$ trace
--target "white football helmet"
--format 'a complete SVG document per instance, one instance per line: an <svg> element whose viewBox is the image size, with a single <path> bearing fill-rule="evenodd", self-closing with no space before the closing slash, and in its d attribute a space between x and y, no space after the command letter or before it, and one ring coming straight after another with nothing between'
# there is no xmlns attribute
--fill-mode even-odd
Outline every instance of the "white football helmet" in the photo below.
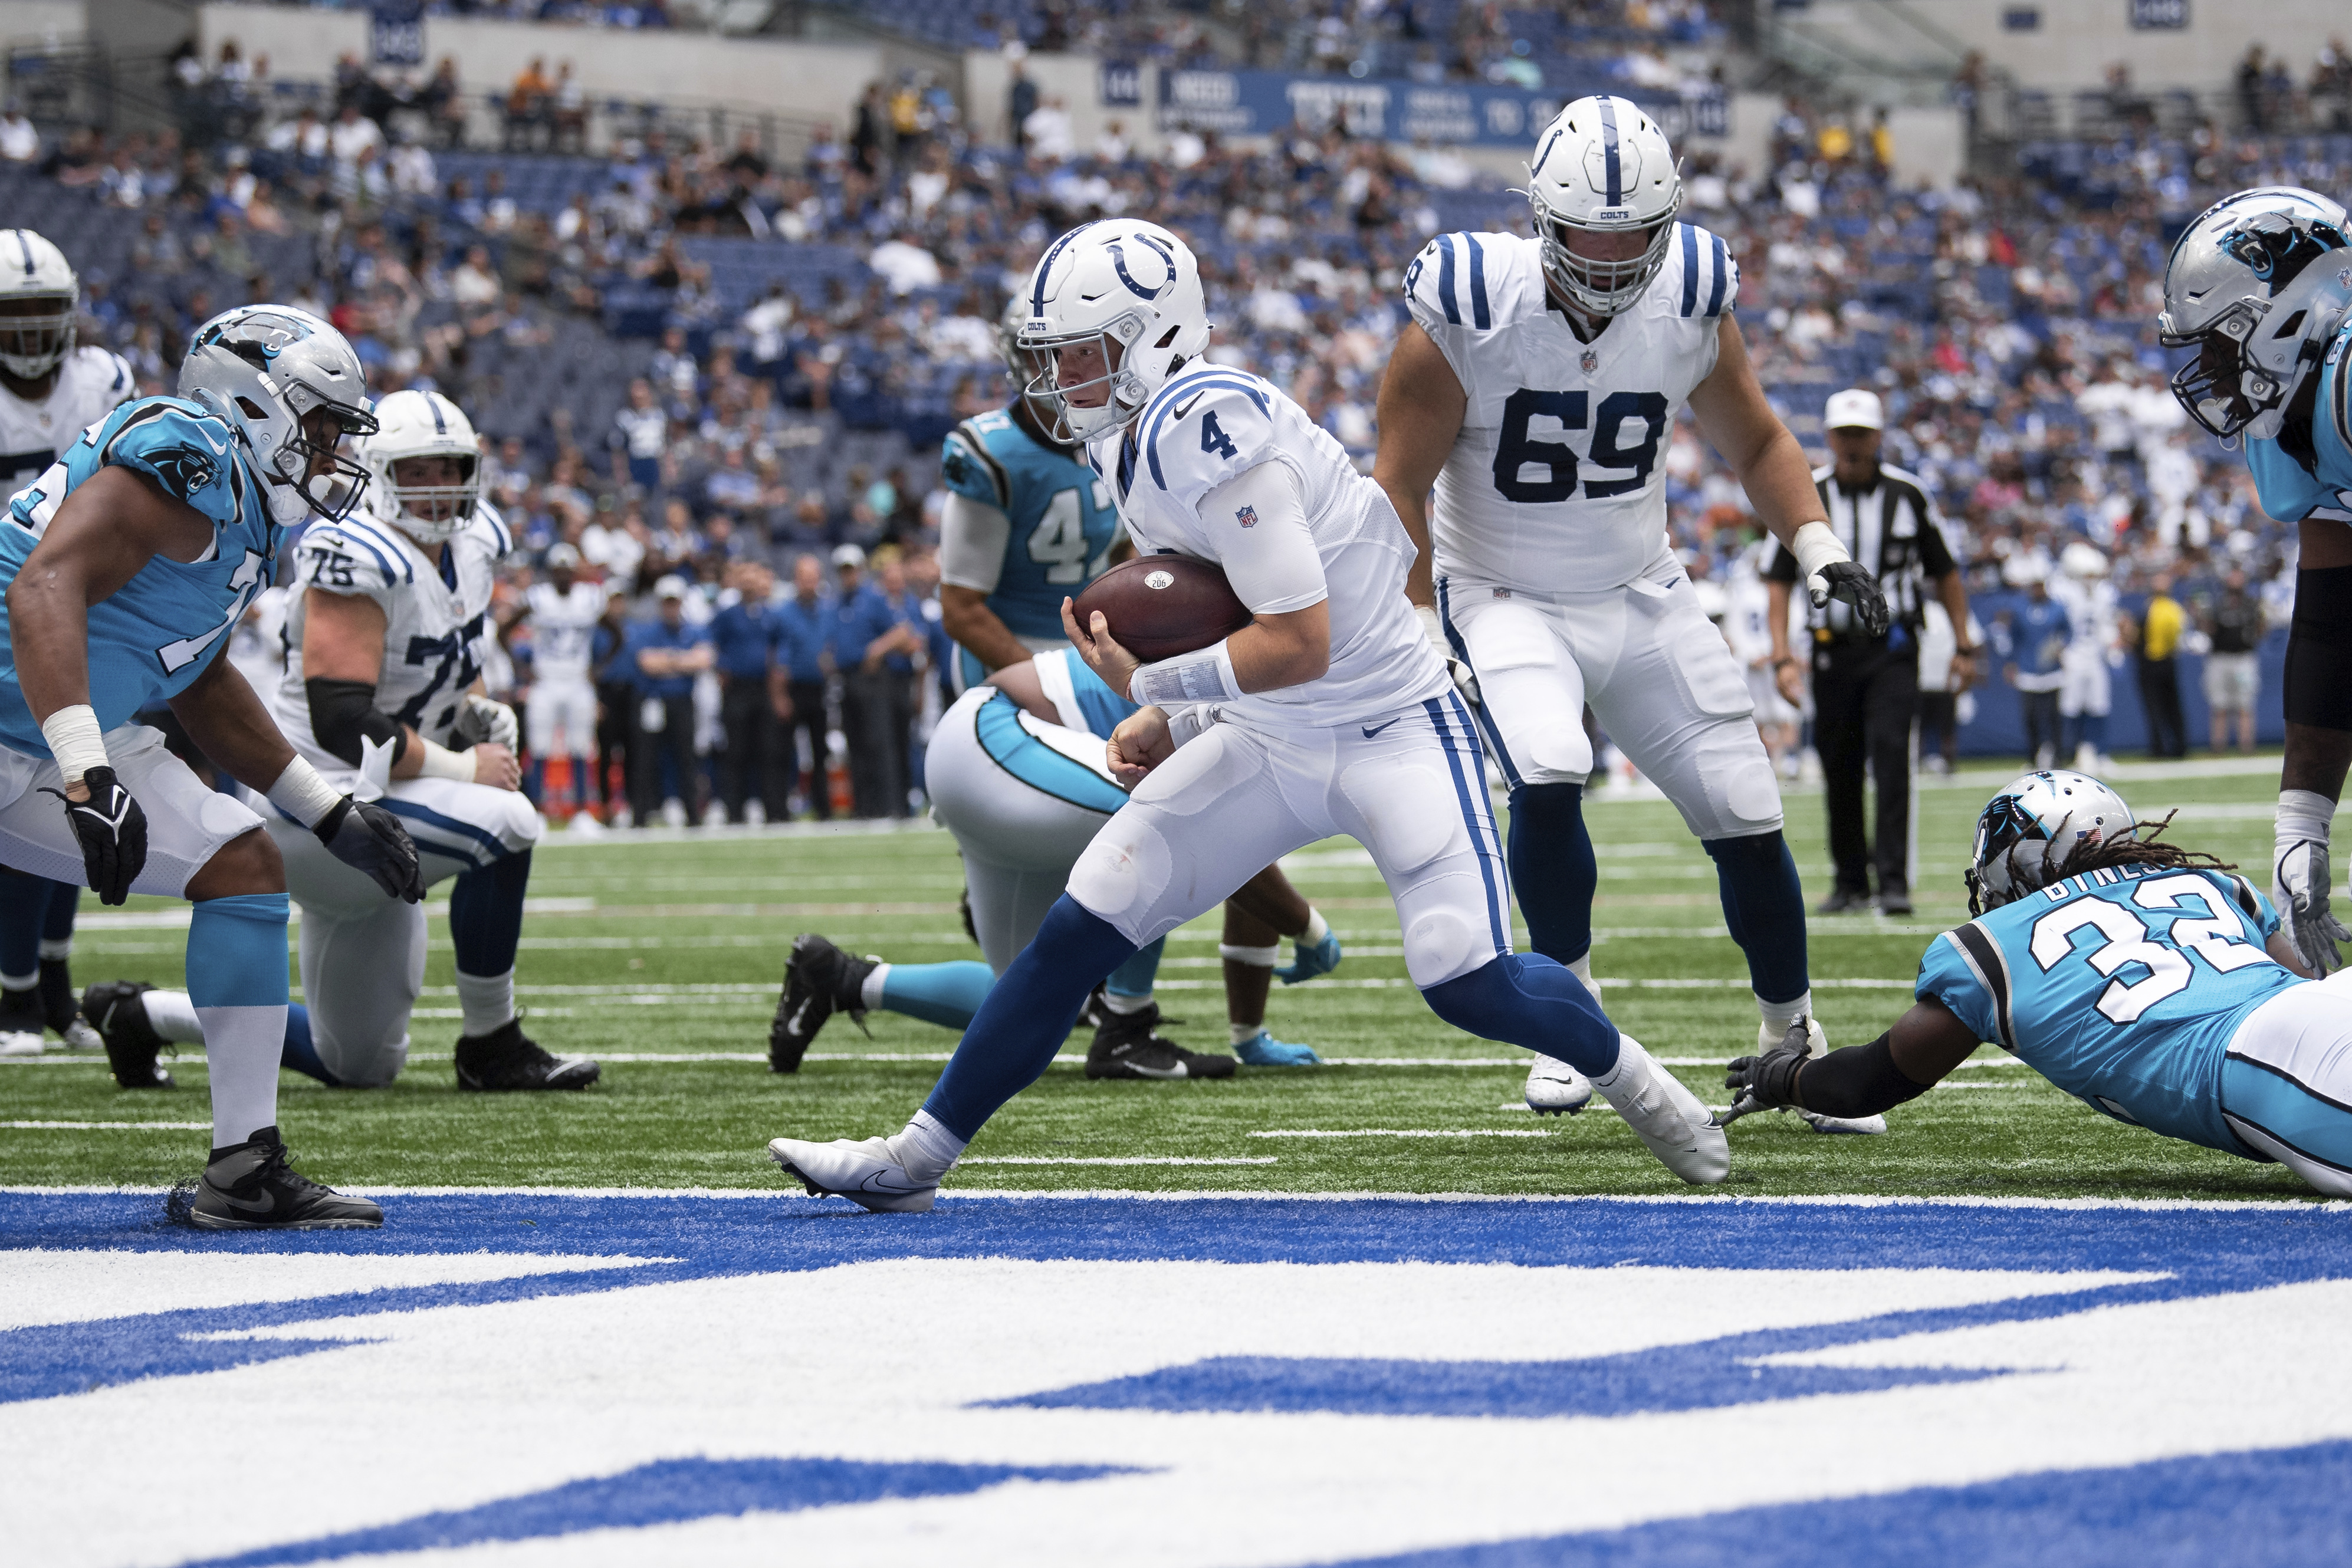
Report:
<svg viewBox="0 0 2352 1568"><path fill-rule="evenodd" d="M266 503L277 522L290 528L313 512L329 520L341 520L358 505L368 485L368 472L362 464L313 443L304 429L304 417L324 410L338 425L336 439L371 434L378 428L366 396L364 368L346 339L326 321L289 306L263 305L238 308L218 315L196 329L180 371L180 393L224 420L237 434L267 483ZM324 455L330 467L313 479L308 471L313 459Z"/></svg>
<svg viewBox="0 0 2352 1568"><path fill-rule="evenodd" d="M354 451L370 476L368 506L372 515L428 546L442 543L461 530L473 517L480 493L479 442L467 416L452 402L436 392L405 390L388 394L373 405L379 429L355 443ZM456 483L440 485L403 485L394 474L395 464L425 456L455 459L459 477Z"/></svg>
<svg viewBox="0 0 2352 1568"><path fill-rule="evenodd" d="M1027 364L1024 392L1039 413L1052 413L1049 434L1065 444L1087 441L1129 423L1177 369L1206 350L1212 330L1196 259L1181 239L1160 225L1116 218L1084 225L1055 240L1034 267L1028 285L1028 312L1015 344ZM1103 373L1081 382L1061 385L1059 361L1072 350L1098 351ZM1100 403L1079 403L1072 399L1099 386L1105 394Z"/></svg>
<svg viewBox="0 0 2352 1568"><path fill-rule="evenodd" d="M0 368L19 380L37 381L53 371L74 349L79 294L79 277L58 246L36 232L21 228L0 230Z"/></svg>
<svg viewBox="0 0 2352 1568"><path fill-rule="evenodd" d="M1571 302L1592 316L1610 318L1630 308L1663 268L1672 242L1673 223L1683 198L1682 182L1671 146L1662 131L1640 107L1623 97L1585 97L1569 104L1541 135L1529 171L1529 194L1545 275ZM1647 234L1647 246L1638 256L1619 261L1598 260L1571 254L1567 243L1571 235L1622 235Z"/></svg>
<svg viewBox="0 0 2352 1568"><path fill-rule="evenodd" d="M2237 193L2208 209L2179 236L2168 261L2158 329L2164 347L2199 349L2171 379L2174 394L2198 423L2219 437L2276 438L2287 406L2323 356L2352 302L2352 228L2343 206L2316 193L2294 187L2265 187Z"/></svg>
<svg viewBox="0 0 2352 1568"><path fill-rule="evenodd" d="M2081 845L2106 841L2137 832L2137 823L2129 807L2115 790L2094 778L2070 770L2042 770L2023 776L1997 793L1977 819L1971 866L1966 873L1972 916L2000 906L2053 881L2069 856Z"/></svg>

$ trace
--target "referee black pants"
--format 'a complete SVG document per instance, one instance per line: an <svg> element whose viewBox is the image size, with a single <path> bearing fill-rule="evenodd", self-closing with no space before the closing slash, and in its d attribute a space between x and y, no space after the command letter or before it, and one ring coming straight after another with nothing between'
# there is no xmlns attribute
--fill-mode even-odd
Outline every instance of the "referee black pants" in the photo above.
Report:
<svg viewBox="0 0 2352 1568"><path fill-rule="evenodd" d="M1874 858L1879 894L1907 894L1911 730L1918 702L1916 643L1894 650L1883 644L1829 643L1817 646L1814 660L1815 743L1824 774L1829 843L1838 890L1865 897L1871 894L1870 863ZM1875 857L1864 816L1864 768L1876 777Z"/></svg>

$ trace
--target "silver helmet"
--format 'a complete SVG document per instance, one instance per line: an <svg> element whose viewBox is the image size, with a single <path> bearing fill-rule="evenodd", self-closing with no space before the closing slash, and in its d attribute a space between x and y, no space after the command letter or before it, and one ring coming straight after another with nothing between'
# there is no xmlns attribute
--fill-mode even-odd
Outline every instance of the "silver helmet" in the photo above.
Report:
<svg viewBox="0 0 2352 1568"><path fill-rule="evenodd" d="M209 410L236 432L266 482L270 514L282 525L291 526L313 512L331 521L345 517L357 506L368 486L368 468L335 450L343 437L373 434L379 426L367 400L363 366L345 337L325 321L289 306L264 305L236 308L197 328L180 371L180 394ZM314 439L309 423L320 413L331 416L335 431L323 445ZM327 467L314 476L310 466L323 458Z"/></svg>
<svg viewBox="0 0 2352 1568"><path fill-rule="evenodd" d="M2114 789L2092 777L2070 770L2042 770L2025 775L1997 792L1977 821L1970 866L1966 874L1972 916L2000 906L2047 884L2058 875L2068 857L2082 846L2135 834L2138 825L2129 807Z"/></svg>
<svg viewBox="0 0 2352 1568"><path fill-rule="evenodd" d="M2320 360L2352 302L2352 228L2343 206L2315 193L2294 187L2265 187L2237 193L2200 214L2176 243L2167 264L2158 335L2165 347L2199 350L2171 378L2174 394L2200 425L2220 437L2275 438L2288 405Z"/></svg>
<svg viewBox="0 0 2352 1568"><path fill-rule="evenodd" d="M78 277L58 247L37 233L25 229L0 230L0 368L21 381L37 381L56 370L75 347L79 287Z"/></svg>

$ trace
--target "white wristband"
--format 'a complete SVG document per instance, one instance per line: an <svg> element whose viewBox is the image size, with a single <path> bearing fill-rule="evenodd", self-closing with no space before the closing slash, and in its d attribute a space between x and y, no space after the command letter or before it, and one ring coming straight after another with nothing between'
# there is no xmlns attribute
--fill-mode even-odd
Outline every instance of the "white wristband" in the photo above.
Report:
<svg viewBox="0 0 2352 1568"><path fill-rule="evenodd" d="M1202 703L1236 700L1243 695L1238 687L1227 640L1222 640L1211 647L1139 667L1130 679L1129 698L1139 704L1166 707Z"/></svg>
<svg viewBox="0 0 2352 1568"><path fill-rule="evenodd" d="M41 729L64 781L69 784L81 781L89 770L110 766L94 710L86 703L60 708L41 723Z"/></svg>
<svg viewBox="0 0 2352 1568"><path fill-rule="evenodd" d="M311 764L297 755L265 794L271 803L305 827L313 829L343 800L343 794L327 783Z"/></svg>
<svg viewBox="0 0 2352 1568"><path fill-rule="evenodd" d="M418 744L421 748L421 760L418 776L471 782L476 779L475 761L471 754L453 751L419 736Z"/></svg>
<svg viewBox="0 0 2352 1568"><path fill-rule="evenodd" d="M2305 840L2326 845L2336 804L2315 791L2292 789L2281 791L2275 821L2275 841L2283 848Z"/></svg>
<svg viewBox="0 0 2352 1568"><path fill-rule="evenodd" d="M1800 572L1808 579L1819 575L1826 565L1852 560L1851 555L1826 523L1814 521L1801 526L1790 538L1790 548L1797 561Z"/></svg>

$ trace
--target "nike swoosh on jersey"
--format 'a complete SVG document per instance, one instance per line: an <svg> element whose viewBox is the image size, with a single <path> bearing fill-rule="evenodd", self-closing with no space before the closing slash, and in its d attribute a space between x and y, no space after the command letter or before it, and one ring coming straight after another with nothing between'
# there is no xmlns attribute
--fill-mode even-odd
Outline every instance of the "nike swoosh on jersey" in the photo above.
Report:
<svg viewBox="0 0 2352 1568"><path fill-rule="evenodd" d="M1197 404L1205 394L1205 389L1195 392L1192 396L1175 405L1170 411L1171 417L1180 422L1189 415L1191 409Z"/></svg>
<svg viewBox="0 0 2352 1568"><path fill-rule="evenodd" d="M1377 727L1362 727L1361 731L1365 738L1372 738L1399 721L1402 715L1389 720Z"/></svg>

